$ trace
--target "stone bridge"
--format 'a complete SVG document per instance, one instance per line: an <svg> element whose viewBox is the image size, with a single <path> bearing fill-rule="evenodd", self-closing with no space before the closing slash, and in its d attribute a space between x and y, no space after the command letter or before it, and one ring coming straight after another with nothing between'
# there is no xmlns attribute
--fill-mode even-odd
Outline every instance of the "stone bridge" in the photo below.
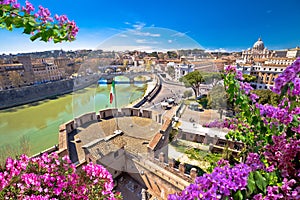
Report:
<svg viewBox="0 0 300 200"><path fill-rule="evenodd" d="M133 79L136 77L141 76L145 76L145 75L149 76L154 73L143 71L141 72L122 72L106 73L102 73L98 82L99 83L101 83L101 80L106 80L108 85L109 84L113 82L111 81L117 76L123 76L128 78L130 80L128 81L117 81L117 83L144 83L148 81L141 81L143 80L137 81Z"/></svg>

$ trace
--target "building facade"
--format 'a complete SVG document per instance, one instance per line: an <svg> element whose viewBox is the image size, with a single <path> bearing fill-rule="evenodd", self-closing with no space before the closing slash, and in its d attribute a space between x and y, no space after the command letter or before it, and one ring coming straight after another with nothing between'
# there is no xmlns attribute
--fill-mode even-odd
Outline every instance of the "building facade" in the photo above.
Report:
<svg viewBox="0 0 300 200"><path fill-rule="evenodd" d="M25 68L23 64L19 63L8 63L6 64L0 64L0 90L7 89L15 87L19 87L24 85L24 80Z"/></svg>
<svg viewBox="0 0 300 200"><path fill-rule="evenodd" d="M252 63L255 58L261 59L270 58L273 56L273 52L269 50L265 47L264 43L261 38L258 38L258 39L254 44L252 48L249 48L249 49L242 52L242 59L249 63Z"/></svg>

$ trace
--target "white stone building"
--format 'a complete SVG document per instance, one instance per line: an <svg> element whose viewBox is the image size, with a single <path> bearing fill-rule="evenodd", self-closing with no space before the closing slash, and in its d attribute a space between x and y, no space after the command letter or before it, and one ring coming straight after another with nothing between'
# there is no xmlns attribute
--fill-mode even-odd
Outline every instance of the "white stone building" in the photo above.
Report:
<svg viewBox="0 0 300 200"><path fill-rule="evenodd" d="M242 59L246 61L247 62L251 63L255 58L262 59L268 58L272 57L273 52L269 50L264 46L264 42L263 42L260 37L254 44L252 48L249 48L249 49L242 52Z"/></svg>
<svg viewBox="0 0 300 200"><path fill-rule="evenodd" d="M194 71L194 64L185 63L181 63L177 64L174 63L175 75L175 80L178 81L179 81L179 79L189 73Z"/></svg>

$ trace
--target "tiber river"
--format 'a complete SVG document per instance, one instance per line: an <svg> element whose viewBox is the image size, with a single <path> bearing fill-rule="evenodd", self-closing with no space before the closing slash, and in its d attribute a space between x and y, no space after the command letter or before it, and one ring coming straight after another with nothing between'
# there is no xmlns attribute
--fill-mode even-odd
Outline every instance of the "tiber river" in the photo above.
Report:
<svg viewBox="0 0 300 200"><path fill-rule="evenodd" d="M26 136L29 140L32 155L40 152L59 143L58 142L58 131L59 125L68 121L84 113L98 110L109 107L115 107L115 104L110 104L109 97L110 89L111 85L102 84L100 85L95 85L73 93L57 97L59 98L41 101L27 105L12 108L4 110L0 110L0 147L4 147L6 144L13 145L16 147L19 145L19 140L21 136ZM116 84L117 108L123 107L137 100L143 96L146 88L146 84ZM116 77L116 80L121 79L125 77Z"/></svg>

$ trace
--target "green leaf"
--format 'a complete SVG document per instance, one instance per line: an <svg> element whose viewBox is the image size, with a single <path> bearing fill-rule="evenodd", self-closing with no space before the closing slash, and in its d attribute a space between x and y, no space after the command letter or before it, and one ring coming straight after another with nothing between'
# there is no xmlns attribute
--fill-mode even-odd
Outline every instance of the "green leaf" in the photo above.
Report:
<svg viewBox="0 0 300 200"><path fill-rule="evenodd" d="M28 34L30 34L32 31L32 27L27 25L26 25L24 29L23 33Z"/></svg>
<svg viewBox="0 0 300 200"><path fill-rule="evenodd" d="M249 195L250 195L255 191L256 187L253 175L253 172L251 172L248 177L247 186Z"/></svg>
<svg viewBox="0 0 300 200"><path fill-rule="evenodd" d="M18 28L19 28L24 26L22 18L18 17L17 17L13 19L13 23L17 29Z"/></svg>
<svg viewBox="0 0 300 200"><path fill-rule="evenodd" d="M267 181L266 180L259 171L255 171L254 174L255 181L256 185L259 189L265 193L266 193L266 192Z"/></svg>
<svg viewBox="0 0 300 200"><path fill-rule="evenodd" d="M29 17L28 20L28 24L32 26L35 26L36 24L36 19L35 21L34 17Z"/></svg>
<svg viewBox="0 0 300 200"><path fill-rule="evenodd" d="M233 198L236 200L243 200L243 195L239 189L234 195Z"/></svg>
<svg viewBox="0 0 300 200"><path fill-rule="evenodd" d="M40 32L30 37L30 40L33 41L34 41L41 36Z"/></svg>

